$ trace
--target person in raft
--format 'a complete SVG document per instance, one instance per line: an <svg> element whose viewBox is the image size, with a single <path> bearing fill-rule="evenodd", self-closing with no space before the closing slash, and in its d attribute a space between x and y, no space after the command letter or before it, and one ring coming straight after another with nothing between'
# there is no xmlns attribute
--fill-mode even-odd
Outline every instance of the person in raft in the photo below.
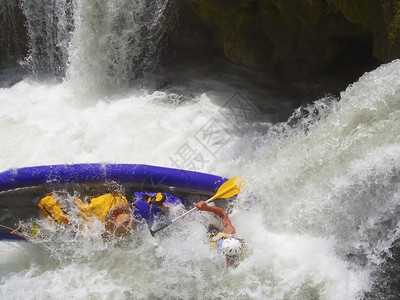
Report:
<svg viewBox="0 0 400 300"><path fill-rule="evenodd" d="M221 219L223 230L221 231L218 227L214 225L210 225L209 228L210 241L213 248L224 254L226 258L226 263L228 267L232 266L236 266L243 259L244 249L244 241L236 237L236 231L228 215L224 209L220 207L208 205L205 201L201 201L193 204L197 209L201 211L205 211L213 213Z"/></svg>
<svg viewBox="0 0 400 300"><path fill-rule="evenodd" d="M182 201L172 195L161 193L151 193L137 192L134 196L134 200L130 204L122 193L118 192L106 194L93 198L88 202L82 202L79 198L74 201L79 211L78 216L85 221L89 220L91 217L95 217L104 223L106 233L112 233L118 236L127 235L131 230L135 230L138 222L145 221L149 223L153 222L155 218L170 210L171 206L183 206ZM42 198L38 203L38 207L44 216L49 218L61 225L65 225L70 224L70 217L61 206L56 194L49 194Z"/></svg>
<svg viewBox="0 0 400 300"><path fill-rule="evenodd" d="M74 201L79 210L79 215L83 220L87 220L92 217L97 217L100 221L104 222L105 232L121 236L129 234L131 231L136 229L136 225L139 221L144 220L150 223L157 217L164 212L169 211L172 207L183 206L181 200L169 194L157 193L149 193L139 192L135 193L135 198L132 208L125 196L122 193L117 192L106 194L91 199L88 203L80 200L79 198ZM221 219L223 230L218 229L216 226L210 225L209 231L212 248L216 249L225 255L227 266L236 266L243 258L244 242L235 236L236 231L228 215L224 209L216 206L209 206L204 200L193 204L198 210L212 212ZM44 197L39 201L38 206L43 215L53 220L59 224L66 225L70 223L69 216L62 208L54 193Z"/></svg>

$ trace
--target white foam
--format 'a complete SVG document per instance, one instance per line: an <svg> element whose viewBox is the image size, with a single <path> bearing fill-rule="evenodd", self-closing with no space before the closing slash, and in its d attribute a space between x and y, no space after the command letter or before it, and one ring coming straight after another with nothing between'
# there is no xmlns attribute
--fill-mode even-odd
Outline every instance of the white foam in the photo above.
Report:
<svg viewBox="0 0 400 300"><path fill-rule="evenodd" d="M51 254L47 260L32 258L30 249L21 246L14 252L7 243L1 243L2 263L8 264L1 276L0 298L39 298L71 295L77 298L198 298L233 298L268 299L295 298L350 299L358 297L371 286L371 275L394 239L398 238L399 194L400 92L396 89L400 62L396 61L364 76L341 95L340 101L325 105L322 100L309 107L310 111L318 109L321 113L300 118L300 124L294 127L286 123L273 126L256 121L251 124L222 124L219 132L230 132L204 147L199 143L199 132L216 113L219 118L221 109L209 94L197 94L185 103L170 104L168 92L137 91L107 100L103 97L87 102L73 93L67 84L50 85L23 81L11 88L0 90L1 109L0 114L0 169L55 163L99 162L144 163L174 167L173 159L182 146L191 141L197 152L207 158L207 163L183 166L226 176L241 175L248 181L231 216L240 236L244 237L250 251L247 258L237 268L224 272L224 258L209 248L203 224L182 219L154 239L145 230L127 240L108 242L94 236L84 242L77 240L61 241L45 249ZM26 262L23 268L9 266L20 259Z"/></svg>

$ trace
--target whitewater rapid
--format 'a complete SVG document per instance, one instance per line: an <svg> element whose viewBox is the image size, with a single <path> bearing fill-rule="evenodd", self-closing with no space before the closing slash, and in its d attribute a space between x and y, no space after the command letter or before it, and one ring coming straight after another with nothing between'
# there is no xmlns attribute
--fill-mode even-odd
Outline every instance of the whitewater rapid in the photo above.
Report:
<svg viewBox="0 0 400 300"><path fill-rule="evenodd" d="M236 269L226 270L223 259L208 246L204 224L195 220L184 221L153 239L145 229L125 240L105 241L96 232L80 238L40 244L1 242L0 299L83 298L116 299L358 299L373 287L376 272L387 258L390 248L399 237L400 199L400 61L395 61L366 74L340 94L340 99L326 97L295 111L287 122L270 123L267 111L250 110L252 114L238 123L227 121L232 110L222 104L237 96L230 90L224 93L210 91L191 95L175 93L184 87L154 91L139 89L111 97L92 97L90 101L76 93L67 82L55 84L25 80L9 88L0 89L0 169L47 164L93 162L118 163L140 163L172 167L183 167L230 177L241 174L246 180L246 184L234 207L232 218L239 236L244 238L249 249L247 257ZM235 100L257 103L263 99L247 99L243 90ZM205 135L206 129L214 128L212 138Z"/></svg>
<svg viewBox="0 0 400 300"><path fill-rule="evenodd" d="M245 240L248 250L245 260L235 269L226 269L224 258L210 247L207 238L204 213L197 212L190 218L183 219L153 238L145 225L128 238L104 240L99 231L84 231L76 236L59 233L48 223L49 238L30 243L0 241L0 299L326 299L331 300L396 297L400 291L384 288L397 285L396 278L381 275L390 269L386 264L398 243L400 229L400 61L394 61L362 76L359 80L342 91L339 97L327 96L320 99L307 99L307 105L299 107L303 100L281 88L275 90L258 74L208 58L193 62L176 55L160 68L160 55L167 37L176 24L175 15L179 8L170 1L123 0L116 2L100 0L50 1L22 0L22 6L27 28L29 52L22 65L30 70L20 74L18 68L2 70L0 96L0 170L37 165L81 163L123 163L146 164L187 169L229 177L240 175L247 181L233 207L231 217L239 236Z"/></svg>

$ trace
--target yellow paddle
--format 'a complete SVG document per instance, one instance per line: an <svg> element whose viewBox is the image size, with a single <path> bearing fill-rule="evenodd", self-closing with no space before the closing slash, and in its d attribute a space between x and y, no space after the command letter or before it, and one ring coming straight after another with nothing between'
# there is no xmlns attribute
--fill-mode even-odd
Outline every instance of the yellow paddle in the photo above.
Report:
<svg viewBox="0 0 400 300"><path fill-rule="evenodd" d="M229 198L239 193L240 189L244 182L244 179L239 176L235 176L224 183L219 187L215 195L210 198L204 202L208 203L215 200L215 199L219 199L224 198L224 199ZM175 218L168 223L155 230L150 230L150 233L153 235L157 232L165 228L177 220L181 218L195 210L196 210L196 206L188 211L181 215Z"/></svg>

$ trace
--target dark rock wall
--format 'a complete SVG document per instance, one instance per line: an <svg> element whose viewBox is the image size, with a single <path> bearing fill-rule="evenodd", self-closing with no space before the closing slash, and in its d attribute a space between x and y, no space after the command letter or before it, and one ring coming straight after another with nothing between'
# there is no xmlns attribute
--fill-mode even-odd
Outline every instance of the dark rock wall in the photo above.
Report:
<svg viewBox="0 0 400 300"><path fill-rule="evenodd" d="M181 15L181 26L171 46L197 54L220 53L233 62L254 69L262 70L278 78L285 80L296 80L321 76L339 76L344 72L363 72L382 63L388 62L400 56L400 1L396 0L243 0L236 1L225 0L183 0L183 9Z"/></svg>
<svg viewBox="0 0 400 300"><path fill-rule="evenodd" d="M13 65L18 61L24 58L27 54L28 48L27 41L27 37L25 25L25 18L23 14L18 0L7 0L0 3L0 67L6 67L10 65Z"/></svg>

